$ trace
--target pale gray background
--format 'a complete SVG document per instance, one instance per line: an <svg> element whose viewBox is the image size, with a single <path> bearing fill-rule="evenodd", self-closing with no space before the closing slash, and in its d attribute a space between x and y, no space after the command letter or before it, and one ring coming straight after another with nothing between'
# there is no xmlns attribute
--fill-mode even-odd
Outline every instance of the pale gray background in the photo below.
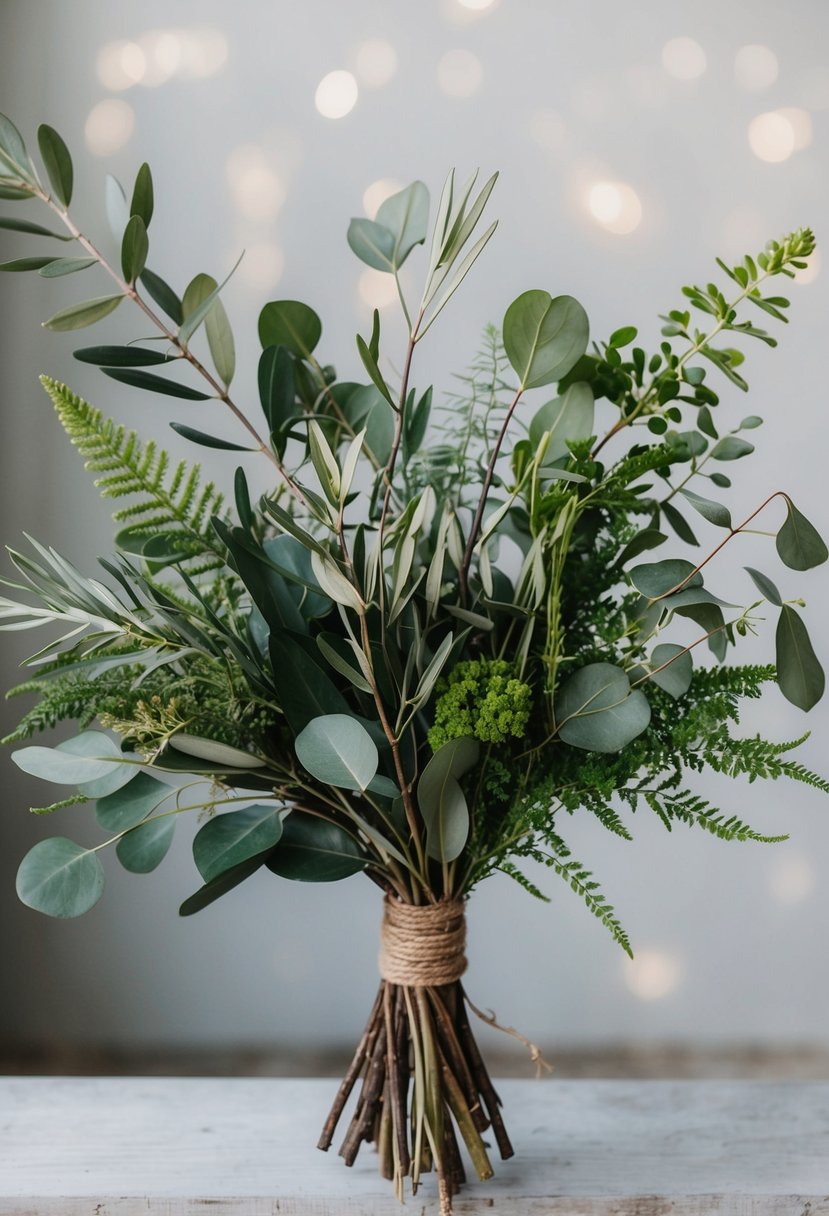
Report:
<svg viewBox="0 0 829 1216"><path fill-rule="evenodd" d="M40 120L56 124L75 152L78 182L75 211L85 229L107 241L101 194L107 169L129 181L143 158L152 162L158 195L151 262L179 286L200 269L221 274L244 247L254 251L225 294L241 352L240 396L251 402L258 308L270 297L307 299L325 319L324 354L347 376L361 376L352 335L369 317L344 230L373 180L422 177L435 194L449 165L503 171L493 205L502 227L476 272L421 349L416 382L445 384L473 355L481 328L528 286L576 294L589 310L595 335L635 322L651 345L658 339L657 313L678 304L681 283L709 279L714 255L737 255L800 223L822 230L829 205L827 44L829 10L823 3L722 2L561 5L504 0L477 14L450 0L407 3L164 2L6 0L0 6L0 105L31 139ZM829 835L829 803L811 789L705 780L697 788L768 831L791 830L792 842L775 848L729 845L641 818L632 847L579 817L565 826L575 854L597 870L641 954L637 971L559 879L537 875L554 902L541 907L507 880L494 880L471 902L471 995L546 1044L627 1040L814 1042L829 1045L829 896L822 882ZM195 919L178 920L177 903L198 885L185 824L167 863L150 877L128 876L109 858L106 898L81 922L54 923L16 904L12 883L19 858L38 838L56 832L92 839L82 809L50 823L26 815L43 790L15 770L2 756L0 1037L7 1043L339 1043L358 1033L374 990L378 893L361 879L329 887L290 886L262 874ZM70 357L77 338L42 332L38 323L82 290L81 281L10 277L0 282L2 394L2 537L18 545L24 528L89 568L111 542L108 515L69 447L36 380L41 371L56 376L147 435L164 436L169 416L194 421L194 413L116 387ZM826 325L829 276L825 264L812 283L792 286L792 322L777 351L750 349L751 405L726 392L724 408L768 418L730 500L738 518L780 485L826 530ZM163 29L216 32L226 41L226 63L212 75L112 91L95 74L100 47ZM397 49L398 71L383 88L363 89L354 111L338 122L321 117L314 108L315 86L333 68L356 71L360 44L380 36ZM750 149L746 130L754 115L783 106L808 110L813 142L780 164L763 163ZM629 182L641 200L642 221L629 236L604 232L584 207L589 184L609 178ZM86 116L107 96L133 107L134 132L119 150L102 159L84 145ZM778 572L768 542L740 541L718 563L709 582L744 602L743 562ZM806 720L774 691L745 710L744 727L785 739L806 730ZM779 58L779 79L764 91L749 92L735 80L735 53L746 44L768 45ZM826 568L810 575L779 574L785 594L807 596L809 624L824 655L829 641L821 600L828 592ZM467 97L446 96L438 79L441 58L458 49L473 52L482 67L479 88ZM704 48L707 70L694 80L676 79L661 64L664 43L685 35ZM827 769L827 707L813 711L803 761ZM258 218L239 211L239 166L253 172L254 202L285 200ZM103 341L140 332L135 320L120 315L88 340ZM18 635L3 638L3 686L14 682ZM771 653L771 626L743 653L764 661ZM21 256L35 244L3 233L3 257ZM646 1000L634 990L651 980L665 995ZM209 454L206 463L227 476L233 463Z"/></svg>

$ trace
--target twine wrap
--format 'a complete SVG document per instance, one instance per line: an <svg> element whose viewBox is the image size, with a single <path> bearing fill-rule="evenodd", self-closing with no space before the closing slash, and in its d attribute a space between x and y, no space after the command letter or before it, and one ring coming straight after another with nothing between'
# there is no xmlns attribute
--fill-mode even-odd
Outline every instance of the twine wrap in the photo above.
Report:
<svg viewBox="0 0 829 1216"><path fill-rule="evenodd" d="M415 906L387 897L384 902L384 914L381 929L379 968L381 977L390 983L410 987L437 987L457 981L466 970L467 960L465 955L466 933L465 909L463 901L446 901L431 905Z"/></svg>

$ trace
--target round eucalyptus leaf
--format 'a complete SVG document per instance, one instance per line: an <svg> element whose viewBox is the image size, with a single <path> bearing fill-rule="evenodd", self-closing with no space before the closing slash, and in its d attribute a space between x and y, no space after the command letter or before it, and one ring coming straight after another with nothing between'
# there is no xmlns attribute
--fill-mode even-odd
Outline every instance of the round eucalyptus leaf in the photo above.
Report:
<svg viewBox="0 0 829 1216"><path fill-rule="evenodd" d="M650 720L650 705L640 690L632 690L626 673L612 664L601 662L583 667L567 680L556 697L555 710L559 736L564 742L582 749L606 753L618 752L646 729Z"/></svg>
<svg viewBox="0 0 829 1216"><path fill-rule="evenodd" d="M727 461L739 459L754 452L754 445L736 436L725 436L717 442L711 452L711 457L716 460Z"/></svg>
<svg viewBox="0 0 829 1216"><path fill-rule="evenodd" d="M366 858L357 841L340 827L323 819L298 811L293 811L284 819L282 836L277 846L267 858L266 865L273 873L291 880L310 882L332 882L351 876L365 868Z"/></svg>
<svg viewBox="0 0 829 1216"><path fill-rule="evenodd" d="M685 559L666 559L660 562L640 564L629 571L629 578L634 587L643 595L650 599L661 597L683 583L683 589L702 585L702 575L698 572L694 574L695 566Z"/></svg>
<svg viewBox="0 0 829 1216"><path fill-rule="evenodd" d="M424 183L418 180L384 200L378 209L375 217L376 223L391 232L393 237L392 261L394 267L399 269L415 246L424 242L428 231L429 207L429 192Z"/></svg>
<svg viewBox="0 0 829 1216"><path fill-rule="evenodd" d="M594 397L590 387L585 381L578 381L568 387L562 396L543 405L530 424L530 441L536 447L545 433L550 432L550 439L545 455L545 464L570 454L566 441L586 439L593 435L594 417Z"/></svg>
<svg viewBox="0 0 829 1216"><path fill-rule="evenodd" d="M459 779L477 763L480 751L479 741L467 735L449 741L436 752L424 768L417 785L417 800L427 831L426 848L429 856L440 861L452 861L460 855L468 839L470 823L468 807Z"/></svg>
<svg viewBox="0 0 829 1216"><path fill-rule="evenodd" d="M209 882L232 867L274 847L282 835L282 818L286 808L274 803L252 806L218 815L204 824L195 837L193 843L193 854L196 865L205 882Z"/></svg>
<svg viewBox="0 0 829 1216"><path fill-rule="evenodd" d="M744 567L755 585L762 595L771 603L778 607L782 607L783 603L780 593L776 586L770 578L761 572L751 567Z"/></svg>
<svg viewBox="0 0 829 1216"><path fill-rule="evenodd" d="M672 643L663 643L656 646L651 655L650 663L652 672L651 681L675 698L681 697L689 689L693 675L693 663L691 654L685 647ZM653 670L662 666L662 670Z"/></svg>
<svg viewBox="0 0 829 1216"><path fill-rule="evenodd" d="M11 760L23 771L38 778L60 784L76 785L97 780L108 776L122 759L122 754L112 739L100 731L87 731L55 747L31 746L12 752Z"/></svg>
<svg viewBox="0 0 829 1216"><path fill-rule="evenodd" d="M322 325L318 316L309 306L299 301L285 300L268 302L263 308L259 316L258 329L260 340L263 348L271 346L283 346L300 358L307 359L316 347L321 337Z"/></svg>
<svg viewBox="0 0 829 1216"><path fill-rule="evenodd" d="M355 719L343 714L331 714L315 718L300 732L295 741L295 748L298 759L310 774L326 784L355 791L364 791L376 774L379 761L377 747L365 728Z"/></svg>
<svg viewBox="0 0 829 1216"><path fill-rule="evenodd" d="M393 273L395 268L394 261L395 238L393 233L377 222L364 218L353 218L346 233L349 246L358 258L372 268L385 273Z"/></svg>
<svg viewBox="0 0 829 1216"><path fill-rule="evenodd" d="M698 513L709 522L716 526L731 529L732 525L731 513L725 505L706 498L687 489L681 491L683 496Z"/></svg>
<svg viewBox="0 0 829 1216"><path fill-rule="evenodd" d="M527 389L555 382L563 378L584 354L587 347L589 332L588 318L582 306L571 296L561 296L553 299L547 291L531 290L519 296L508 308L503 321L503 338L505 350L522 388Z"/></svg>
<svg viewBox="0 0 829 1216"><path fill-rule="evenodd" d="M104 830L115 833L124 831L137 825L166 798L174 792L175 788L140 770L128 783L116 791L99 798L96 804L95 811L97 822Z"/></svg>
<svg viewBox="0 0 829 1216"><path fill-rule="evenodd" d="M147 819L121 837L116 846L116 854L124 868L133 873L148 873L155 869L165 857L171 845L175 829L175 815Z"/></svg>
<svg viewBox="0 0 829 1216"><path fill-rule="evenodd" d="M97 854L62 836L41 841L32 848L23 859L17 873L16 888L18 896L24 904L47 915L61 919L77 917L90 909L101 897L104 887L104 871Z"/></svg>

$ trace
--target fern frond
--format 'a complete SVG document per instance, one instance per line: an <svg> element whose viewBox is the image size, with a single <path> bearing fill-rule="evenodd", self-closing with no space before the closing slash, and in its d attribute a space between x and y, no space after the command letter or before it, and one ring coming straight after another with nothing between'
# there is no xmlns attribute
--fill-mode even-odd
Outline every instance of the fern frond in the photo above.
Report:
<svg viewBox="0 0 829 1216"><path fill-rule="evenodd" d="M633 958L633 951L627 934L616 916L613 906L608 903L591 873L577 860L566 860L553 854L542 854L542 860L566 881L573 891L581 897L592 914L606 927L617 942L629 956Z"/></svg>
<svg viewBox="0 0 829 1216"><path fill-rule="evenodd" d="M96 474L95 483L104 498L116 500L132 498L133 502L118 507L112 516L116 522L128 524L132 535L139 538L174 533L187 557L184 566L192 574L218 569L224 565L223 550L209 523L212 517L223 514L224 498L211 481L202 485L200 467L181 460L172 469L169 455L152 440L142 443L134 431L103 417L102 413L60 383L43 376L41 381L53 403L64 430L85 461L86 469Z"/></svg>
<svg viewBox="0 0 829 1216"><path fill-rule="evenodd" d="M515 881L525 890L539 900L547 903L551 902L550 897L546 895L520 870L512 862L506 862L499 866L500 871Z"/></svg>
<svg viewBox="0 0 829 1216"><path fill-rule="evenodd" d="M691 791L685 790L674 793L666 791L640 790L648 806L658 815L668 831L672 830L672 823L676 821L692 826L700 826L720 839L730 841L752 841L762 843L779 843L789 838L786 834L770 836L758 833L736 816L728 816Z"/></svg>

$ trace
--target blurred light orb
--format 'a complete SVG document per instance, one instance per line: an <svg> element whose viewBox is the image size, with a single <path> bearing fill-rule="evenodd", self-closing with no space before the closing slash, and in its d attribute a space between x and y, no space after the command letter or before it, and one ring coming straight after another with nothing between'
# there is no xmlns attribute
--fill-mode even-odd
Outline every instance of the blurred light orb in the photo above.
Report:
<svg viewBox="0 0 829 1216"><path fill-rule="evenodd" d="M496 0L458 0L458 3L465 9L476 11L482 11L492 7L496 2Z"/></svg>
<svg viewBox="0 0 829 1216"><path fill-rule="evenodd" d="M281 180L270 164L263 150L255 145L242 145L231 152L226 161L227 178L238 210L246 218L252 220L271 220L278 212L286 199L286 190Z"/></svg>
<svg viewBox="0 0 829 1216"><path fill-rule="evenodd" d="M778 861L771 873L769 883L771 893L775 901L782 906L794 906L808 899L817 886L817 877L814 864L801 854L795 854Z"/></svg>
<svg viewBox="0 0 829 1216"><path fill-rule="evenodd" d="M592 185L587 194L587 208L592 217L607 231L620 235L626 235L634 231L640 224L642 217L642 206L639 197L632 187L623 182L599 181Z"/></svg>
<svg viewBox="0 0 829 1216"><path fill-rule="evenodd" d="M821 256L819 248L815 250L809 258L805 268L794 271L794 281L803 286L807 285L815 280L820 272L821 262Z"/></svg>
<svg viewBox="0 0 829 1216"><path fill-rule="evenodd" d="M682 968L678 959L673 955L665 951L655 950L642 950L636 952L636 957L625 965L625 984L636 997L646 1001L662 999L676 990L680 983L682 974Z"/></svg>
<svg viewBox="0 0 829 1216"><path fill-rule="evenodd" d="M271 241L248 244L245 256L240 264L238 273L245 282L255 289L269 290L278 284L284 271L285 260L282 250Z"/></svg>
<svg viewBox="0 0 829 1216"><path fill-rule="evenodd" d="M348 71L339 69L326 74L318 84L315 94L315 107L322 116L331 119L339 119L345 117L356 105L359 93L357 82L353 74Z"/></svg>
<svg viewBox="0 0 829 1216"><path fill-rule="evenodd" d="M370 184L365 190L362 197L363 206L367 216L373 220L381 204L404 187L399 182L393 179L379 179Z"/></svg>
<svg viewBox="0 0 829 1216"><path fill-rule="evenodd" d="M101 47L97 57L96 70L99 81L104 87L113 91L123 91L141 82L145 74L147 65L145 53L136 42L122 40L108 43Z"/></svg>
<svg viewBox="0 0 829 1216"><path fill-rule="evenodd" d="M101 101L94 106L87 117L84 130L87 145L92 154L98 156L108 156L123 147L131 137L135 126L135 115L133 109L126 101L116 98L109 98Z"/></svg>
<svg viewBox="0 0 829 1216"><path fill-rule="evenodd" d="M782 112L770 111L756 116L750 123L748 129L748 139L751 149L758 158L769 163L779 163L788 159L796 149L796 137L795 130L791 122Z"/></svg>
<svg viewBox="0 0 829 1216"><path fill-rule="evenodd" d="M661 57L664 69L675 79L686 81L698 78L706 72L707 60L704 50L696 40L684 36L669 40L663 47Z"/></svg>
<svg viewBox="0 0 829 1216"><path fill-rule="evenodd" d="M439 88L447 95L453 97L467 97L473 95L480 87L483 77L483 70L480 60L470 51L463 49L448 51L439 62L437 72Z"/></svg>
<svg viewBox="0 0 829 1216"><path fill-rule="evenodd" d="M146 33L140 40L147 62L147 69L142 80L144 86L152 88L159 87L168 82L179 70L183 55L183 44L179 32L174 30L159 30Z"/></svg>
<svg viewBox="0 0 829 1216"><path fill-rule="evenodd" d="M375 38L362 43L356 53L356 70L361 84L368 88L380 88L389 83L396 73L398 65L398 58L394 47L386 40Z"/></svg>
<svg viewBox="0 0 829 1216"><path fill-rule="evenodd" d="M794 150L799 151L811 146L813 133L811 116L807 110L797 107L785 107L776 111L791 124L794 135Z"/></svg>
<svg viewBox="0 0 829 1216"><path fill-rule="evenodd" d="M399 299L393 275L368 268L360 276L358 283L358 293L363 303L372 309L383 309L395 303Z"/></svg>
<svg viewBox="0 0 829 1216"><path fill-rule="evenodd" d="M739 85L748 91L761 91L773 85L777 79L779 71L777 56L771 48L757 43L741 47L736 53L734 65L735 76Z"/></svg>
<svg viewBox="0 0 829 1216"><path fill-rule="evenodd" d="M565 145L567 134L565 121L559 112L549 109L541 109L535 111L530 118L529 128L532 139L540 146L553 151L561 150Z"/></svg>
<svg viewBox="0 0 829 1216"><path fill-rule="evenodd" d="M228 58L228 50L227 41L223 33L214 29L201 29L203 30L182 31L180 35L182 50L181 74L193 78L202 79L218 74L224 67Z"/></svg>

